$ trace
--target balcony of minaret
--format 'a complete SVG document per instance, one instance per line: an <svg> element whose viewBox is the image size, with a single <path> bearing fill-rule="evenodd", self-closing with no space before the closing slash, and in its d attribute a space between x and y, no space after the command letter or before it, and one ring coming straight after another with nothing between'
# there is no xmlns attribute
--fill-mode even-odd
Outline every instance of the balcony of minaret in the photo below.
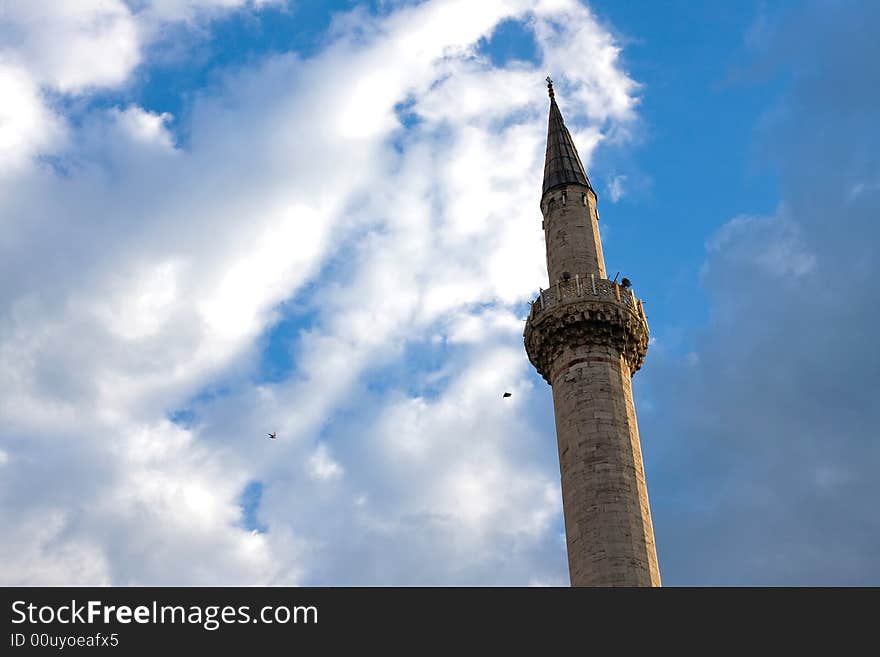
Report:
<svg viewBox="0 0 880 657"><path fill-rule="evenodd" d="M640 368L647 351L649 330L643 303L632 290L617 283L591 274L584 277L577 275L567 280L561 280L546 290L541 290L537 298L532 302L524 333L524 341L529 359L545 380L552 385L554 363L563 353L585 346L606 346L614 348L625 360L630 376Z"/></svg>

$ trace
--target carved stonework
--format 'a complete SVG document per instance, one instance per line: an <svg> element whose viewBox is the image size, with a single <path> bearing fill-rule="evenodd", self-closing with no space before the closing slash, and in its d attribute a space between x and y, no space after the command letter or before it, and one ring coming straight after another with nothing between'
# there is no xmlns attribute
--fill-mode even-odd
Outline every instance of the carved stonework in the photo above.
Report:
<svg viewBox="0 0 880 657"><path fill-rule="evenodd" d="M566 349L572 349L581 346L599 345L612 347L626 359L632 375L641 367L647 351L648 341L648 329L647 324L640 312L640 303L635 310L629 300L619 300L602 295L590 296L586 294L581 296L564 297L552 303L545 303L544 309L540 309L541 297L535 304L526 324L524 335L525 346L529 359L545 380L552 384L551 373L554 361Z"/></svg>
<svg viewBox="0 0 880 657"><path fill-rule="evenodd" d="M552 92L541 203L549 285L532 303L523 336L528 358L552 389L570 581L573 586L661 586L631 376L640 368L647 353L649 331L643 302L636 297L629 278L608 280L603 257L595 195Z"/></svg>

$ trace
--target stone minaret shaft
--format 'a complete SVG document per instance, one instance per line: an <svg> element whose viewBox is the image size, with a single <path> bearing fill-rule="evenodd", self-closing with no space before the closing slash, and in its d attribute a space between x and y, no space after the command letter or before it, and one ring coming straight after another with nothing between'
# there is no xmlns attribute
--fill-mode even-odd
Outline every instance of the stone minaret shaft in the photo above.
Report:
<svg viewBox="0 0 880 657"><path fill-rule="evenodd" d="M553 390L570 577L572 586L657 586L661 585L630 378L640 367L647 351L648 329L643 306L629 288L607 279L598 227L597 199L564 122L548 78L551 102L541 206L550 284L533 303L523 336L529 359Z"/></svg>

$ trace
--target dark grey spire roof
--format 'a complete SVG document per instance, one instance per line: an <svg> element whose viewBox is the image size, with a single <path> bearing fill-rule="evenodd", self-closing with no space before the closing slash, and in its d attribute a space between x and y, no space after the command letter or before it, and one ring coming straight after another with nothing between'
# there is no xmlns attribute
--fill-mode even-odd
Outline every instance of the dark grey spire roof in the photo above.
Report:
<svg viewBox="0 0 880 657"><path fill-rule="evenodd" d="M542 196L555 187L567 184L580 184L592 189L589 181L570 134L564 123L562 116L555 99L552 83L548 79L548 87L551 101L550 108Z"/></svg>

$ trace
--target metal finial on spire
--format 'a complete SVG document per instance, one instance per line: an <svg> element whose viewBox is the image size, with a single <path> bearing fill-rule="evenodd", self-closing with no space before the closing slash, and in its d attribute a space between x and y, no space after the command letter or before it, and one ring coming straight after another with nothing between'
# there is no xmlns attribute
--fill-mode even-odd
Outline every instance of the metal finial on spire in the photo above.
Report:
<svg viewBox="0 0 880 657"><path fill-rule="evenodd" d="M570 184L578 184L592 189L569 131L565 126L563 118L555 99L552 80L548 75L546 79L551 102L549 112L547 145L542 195L555 188Z"/></svg>

